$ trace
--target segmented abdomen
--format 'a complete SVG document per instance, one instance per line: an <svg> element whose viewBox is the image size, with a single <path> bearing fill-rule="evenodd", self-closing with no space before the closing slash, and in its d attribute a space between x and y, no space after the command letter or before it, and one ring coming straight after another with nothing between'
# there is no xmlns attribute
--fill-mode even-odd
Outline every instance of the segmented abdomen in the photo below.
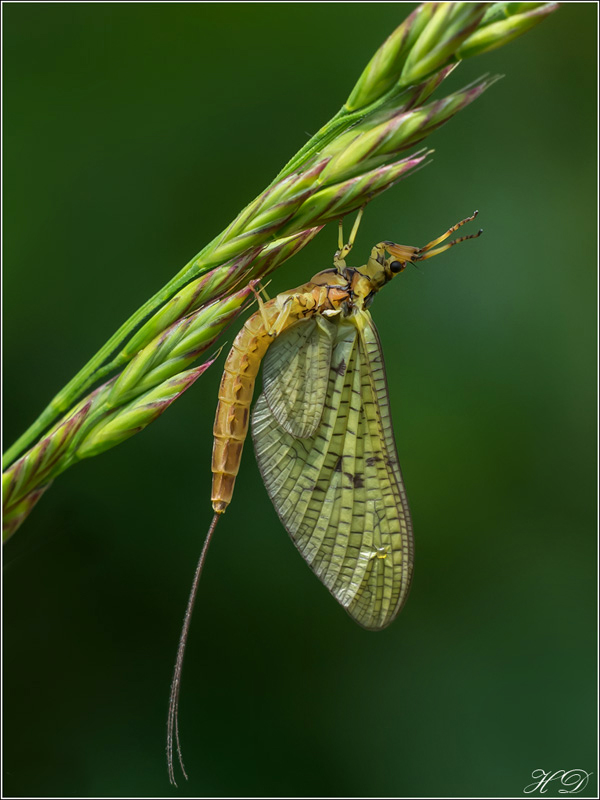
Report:
<svg viewBox="0 0 600 800"><path fill-rule="evenodd" d="M212 467L213 476L211 497L214 511L221 514L231 500L249 423L250 409L256 377L262 360L271 341L260 312L248 319L234 341L226 361L218 395L219 399L213 430L214 440L213 444Z"/></svg>
<svg viewBox="0 0 600 800"><path fill-rule="evenodd" d="M249 424L250 410L256 377L263 357L274 338L295 323L312 315L336 308L349 296L346 289L314 280L293 290L283 293L263 305L262 309L249 318L235 339L226 361L219 391L219 398L213 431L214 437L212 463L212 503L215 513L223 513L231 500ZM336 279L326 270L327 281Z"/></svg>

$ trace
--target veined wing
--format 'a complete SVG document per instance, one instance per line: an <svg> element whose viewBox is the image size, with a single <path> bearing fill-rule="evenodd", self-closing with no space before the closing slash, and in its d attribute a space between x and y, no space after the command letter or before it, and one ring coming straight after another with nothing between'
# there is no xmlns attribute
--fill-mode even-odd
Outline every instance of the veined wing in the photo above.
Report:
<svg viewBox="0 0 600 800"><path fill-rule="evenodd" d="M333 340L335 335L335 327L319 315L297 323L275 339L263 361L263 380L264 396L269 407L279 424L293 436L303 438L313 436L321 420L327 390Z"/></svg>
<svg viewBox="0 0 600 800"><path fill-rule="evenodd" d="M382 629L394 619L406 599L412 574L413 552L412 527L394 441L382 355L377 332L367 311L348 318L336 318L337 328L327 383L326 399L319 427L311 438L295 438L278 423L262 394L253 412L253 435L258 463L269 494L280 517L296 546L315 573L356 621L367 629Z"/></svg>

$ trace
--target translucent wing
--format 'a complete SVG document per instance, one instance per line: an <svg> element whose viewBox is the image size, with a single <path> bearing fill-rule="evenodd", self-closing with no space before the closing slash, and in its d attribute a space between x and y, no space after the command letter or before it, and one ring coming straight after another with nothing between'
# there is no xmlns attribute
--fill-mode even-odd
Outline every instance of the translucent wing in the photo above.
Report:
<svg viewBox="0 0 600 800"><path fill-rule="evenodd" d="M269 494L280 517L296 546L318 577L358 623L369 629L382 629L394 619L406 599L412 574L413 552L412 528L393 435L382 354L377 333L368 312L338 321L327 384L327 395L320 424L312 437L303 439L293 436L279 424L262 394L253 412L253 435L258 463Z"/></svg>
<svg viewBox="0 0 600 800"><path fill-rule="evenodd" d="M296 437L304 438L313 436L320 422L327 391L333 339L336 327L320 316L299 322L277 337L267 352L263 364L263 379L264 397L275 418L283 428Z"/></svg>

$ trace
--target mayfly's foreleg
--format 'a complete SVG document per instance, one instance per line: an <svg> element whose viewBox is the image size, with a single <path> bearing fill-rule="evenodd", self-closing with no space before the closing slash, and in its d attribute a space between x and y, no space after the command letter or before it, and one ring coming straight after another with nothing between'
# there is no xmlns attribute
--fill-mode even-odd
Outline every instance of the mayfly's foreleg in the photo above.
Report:
<svg viewBox="0 0 600 800"><path fill-rule="evenodd" d="M457 244L469 239L478 238L484 230L480 229L476 234L466 235L458 238L441 247L435 247L445 240L466 223L474 220L478 213L476 210L473 215L462 220L450 228L443 234L430 242L418 251L416 255L412 260L425 260L441 253L447 250Z"/></svg>
<svg viewBox="0 0 600 800"><path fill-rule="evenodd" d="M359 210L352 228L348 242L344 244L343 229L343 221L341 218L339 222L338 239L338 249L334 256L334 266L339 270L346 267L345 259L351 250L356 239L357 234L364 211L364 207Z"/></svg>
<svg viewBox="0 0 600 800"><path fill-rule="evenodd" d="M448 238L453 233L465 224L475 219L478 213L476 210L473 215L462 220L450 228L443 234L430 242L422 248L402 245L389 241L381 242L374 247L371 253L371 259L381 264L385 263L385 250L393 257L388 260L388 265L393 273L401 271L408 262L413 263L428 259L445 251L455 245L469 239L477 238L483 232L481 228L477 233L460 237L441 247L435 247Z"/></svg>

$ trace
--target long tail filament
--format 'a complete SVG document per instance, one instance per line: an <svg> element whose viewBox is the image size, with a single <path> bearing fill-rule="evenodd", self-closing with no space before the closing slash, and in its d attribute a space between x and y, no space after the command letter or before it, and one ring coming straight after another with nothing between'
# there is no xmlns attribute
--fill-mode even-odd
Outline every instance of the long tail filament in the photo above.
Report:
<svg viewBox="0 0 600 800"><path fill-rule="evenodd" d="M182 670L185 651L194 605L201 575L210 543L220 516L219 512L215 513L208 531L196 569L190 593L179 642L171 689L168 716L167 739L167 758L170 783L177 787L174 771L174 741L176 746L179 763L183 774L186 780L188 779L183 763L178 726L178 709Z"/></svg>

